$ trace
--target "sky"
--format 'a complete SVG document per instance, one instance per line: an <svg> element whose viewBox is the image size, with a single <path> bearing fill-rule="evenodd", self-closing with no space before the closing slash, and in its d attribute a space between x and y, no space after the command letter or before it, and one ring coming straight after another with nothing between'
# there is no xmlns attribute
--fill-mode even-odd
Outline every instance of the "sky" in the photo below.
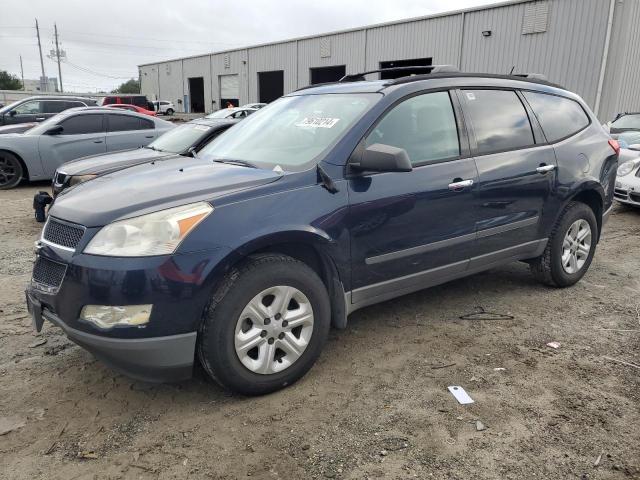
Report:
<svg viewBox="0 0 640 480"><path fill-rule="evenodd" d="M47 56L54 47L54 22L58 28L60 48L66 52L66 61L61 65L64 91L83 92L110 91L129 78L137 78L137 65L153 62L310 35L495 3L496 0L336 0L311 1L289 0L111 0L107 2L92 0L26 0L20 1L0 0L0 70L6 70L20 77L20 55L22 55L25 79L38 79L41 73L35 26L36 17L39 23L46 76L58 77L57 64Z"/></svg>

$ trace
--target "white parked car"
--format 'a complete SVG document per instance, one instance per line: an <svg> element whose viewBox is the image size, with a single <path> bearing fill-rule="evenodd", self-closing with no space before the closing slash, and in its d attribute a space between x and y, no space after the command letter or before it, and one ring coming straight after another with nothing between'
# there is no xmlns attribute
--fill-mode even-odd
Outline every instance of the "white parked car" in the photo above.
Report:
<svg viewBox="0 0 640 480"><path fill-rule="evenodd" d="M619 135L618 140L621 148L619 158L619 164L616 180L614 198L620 202L629 205L640 207L640 132L627 132Z"/></svg>
<svg viewBox="0 0 640 480"><path fill-rule="evenodd" d="M264 107L268 104L266 103L251 103L243 105L239 108L252 109L259 109Z"/></svg>
<svg viewBox="0 0 640 480"><path fill-rule="evenodd" d="M158 114L173 115L175 112L175 107L173 103L168 101L154 101L153 104L155 109Z"/></svg>

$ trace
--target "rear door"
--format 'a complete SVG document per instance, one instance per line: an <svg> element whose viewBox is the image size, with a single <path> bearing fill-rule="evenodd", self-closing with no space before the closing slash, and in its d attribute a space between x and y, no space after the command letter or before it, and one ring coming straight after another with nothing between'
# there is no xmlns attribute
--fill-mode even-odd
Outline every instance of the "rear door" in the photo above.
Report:
<svg viewBox="0 0 640 480"><path fill-rule="evenodd" d="M148 145L156 137L155 125L153 121L141 118L137 116L113 113L107 114L108 124L106 141L107 145L107 151L115 151L138 148Z"/></svg>
<svg viewBox="0 0 640 480"><path fill-rule="evenodd" d="M474 199L478 178L474 160L469 154L468 145L456 98L446 90L413 95L403 100L386 113L365 138L360 148L379 143L406 149L413 166L412 172L396 172L356 174L349 179L349 198L350 202L349 225L351 242L353 302L361 304L375 302L402 292L412 291L460 274L466 270L475 239L476 207Z"/></svg>
<svg viewBox="0 0 640 480"><path fill-rule="evenodd" d="M476 192L478 201L477 236L475 251L470 264L470 269L536 252L544 238L542 226L543 210L555 185L556 173L556 160L553 148L547 144L537 121L518 91L507 89L467 89L459 92L470 133L471 150L474 155L479 175L479 187Z"/></svg>
<svg viewBox="0 0 640 480"><path fill-rule="evenodd" d="M47 176L52 177L56 169L63 163L86 156L100 154L106 152L105 139L104 114L100 113L86 113L69 116L58 123L63 127L63 131L56 135L40 135L39 142L39 151L44 171Z"/></svg>
<svg viewBox="0 0 640 480"><path fill-rule="evenodd" d="M71 102L66 101L62 100L42 100L41 102L42 118L46 119L51 117L67 109L72 107ZM78 106L85 106L83 105L77 105Z"/></svg>

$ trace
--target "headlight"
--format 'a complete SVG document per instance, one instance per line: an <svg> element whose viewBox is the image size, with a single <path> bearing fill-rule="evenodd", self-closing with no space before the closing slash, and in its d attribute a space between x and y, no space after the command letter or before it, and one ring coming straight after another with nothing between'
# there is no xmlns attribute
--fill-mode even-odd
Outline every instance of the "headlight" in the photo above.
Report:
<svg viewBox="0 0 640 480"><path fill-rule="evenodd" d="M631 160L631 161L624 162L623 164L619 166L617 172L617 176L623 176L627 175L633 171L635 167L635 162Z"/></svg>
<svg viewBox="0 0 640 480"><path fill-rule="evenodd" d="M213 207L207 203L202 202L169 209L137 217L114 222L102 228L89 243L83 253L96 255L130 257L162 255L173 253L190 232L194 228L213 211Z"/></svg>
<svg viewBox="0 0 640 480"><path fill-rule="evenodd" d="M86 174L88 175L83 175L71 176L69 182L69 186L73 186L86 181L94 178L98 176L95 174Z"/></svg>

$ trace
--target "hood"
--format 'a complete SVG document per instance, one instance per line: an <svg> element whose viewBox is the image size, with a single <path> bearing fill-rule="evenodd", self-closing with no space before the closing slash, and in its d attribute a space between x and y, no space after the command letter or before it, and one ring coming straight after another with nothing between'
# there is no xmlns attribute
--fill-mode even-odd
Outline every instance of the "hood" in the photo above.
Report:
<svg viewBox="0 0 640 480"><path fill-rule="evenodd" d="M59 167L58 171L69 175L104 174L157 159L175 156L173 153L156 151L149 148L139 148L132 150L119 151L114 153L102 154L86 157L66 163Z"/></svg>
<svg viewBox="0 0 640 480"><path fill-rule="evenodd" d="M283 175L273 171L226 164L215 163L201 159L178 156L166 159L161 162L147 163L114 172L80 184L65 191L57 197L49 213L53 216L89 227L103 226L117 219L136 216L172 207L204 200L210 201L232 192L273 182Z"/></svg>

